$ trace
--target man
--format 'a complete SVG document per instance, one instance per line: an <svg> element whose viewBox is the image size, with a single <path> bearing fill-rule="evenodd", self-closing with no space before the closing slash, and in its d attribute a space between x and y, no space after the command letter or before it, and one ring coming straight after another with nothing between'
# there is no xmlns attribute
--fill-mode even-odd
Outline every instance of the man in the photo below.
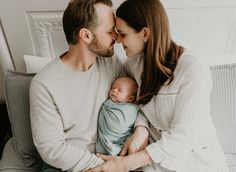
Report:
<svg viewBox="0 0 236 172"><path fill-rule="evenodd" d="M97 121L100 107L107 97L111 84L122 73L122 67L120 62L115 56L111 57L114 52L113 46L116 38L114 19L111 0L71 0L63 15L63 27L69 47L68 51L59 58L57 58L33 78L30 89L30 101L31 123L33 138L36 147L43 160L48 164L56 169L64 171L84 171L102 164L104 161L95 155L95 145L97 137Z"/></svg>

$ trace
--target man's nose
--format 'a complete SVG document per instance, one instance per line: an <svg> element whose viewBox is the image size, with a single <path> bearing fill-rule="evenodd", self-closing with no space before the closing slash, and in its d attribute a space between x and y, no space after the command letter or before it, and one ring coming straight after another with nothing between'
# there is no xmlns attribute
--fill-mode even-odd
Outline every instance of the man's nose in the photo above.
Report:
<svg viewBox="0 0 236 172"><path fill-rule="evenodd" d="M116 42L119 43L121 43L121 39L119 34L117 34Z"/></svg>
<svg viewBox="0 0 236 172"><path fill-rule="evenodd" d="M113 30L112 35L113 40L116 40L118 35L117 34L115 30Z"/></svg>

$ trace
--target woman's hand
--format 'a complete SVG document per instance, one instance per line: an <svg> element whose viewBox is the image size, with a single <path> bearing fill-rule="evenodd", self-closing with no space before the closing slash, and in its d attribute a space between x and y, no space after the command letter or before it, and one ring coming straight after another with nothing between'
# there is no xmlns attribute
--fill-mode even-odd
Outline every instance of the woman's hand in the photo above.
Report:
<svg viewBox="0 0 236 172"><path fill-rule="evenodd" d="M110 156L98 154L96 155L101 158L105 161L106 161L105 163L99 166L92 169L87 170L86 172L127 172L129 171L126 166L126 164L123 158L125 157L121 157L117 156L119 157Z"/></svg>
<svg viewBox="0 0 236 172"><path fill-rule="evenodd" d="M124 145L120 154L120 156L123 156L128 154L132 154L142 150L148 145L148 142L149 132L146 127L142 126L137 126L135 129L134 134L129 138L128 139Z"/></svg>

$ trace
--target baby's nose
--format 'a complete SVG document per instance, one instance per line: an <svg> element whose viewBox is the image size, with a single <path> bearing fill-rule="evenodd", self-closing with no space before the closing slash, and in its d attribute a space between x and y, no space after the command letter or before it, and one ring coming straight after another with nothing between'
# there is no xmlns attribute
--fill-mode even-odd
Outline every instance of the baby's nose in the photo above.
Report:
<svg viewBox="0 0 236 172"><path fill-rule="evenodd" d="M112 93L115 94L117 93L118 89L112 89Z"/></svg>

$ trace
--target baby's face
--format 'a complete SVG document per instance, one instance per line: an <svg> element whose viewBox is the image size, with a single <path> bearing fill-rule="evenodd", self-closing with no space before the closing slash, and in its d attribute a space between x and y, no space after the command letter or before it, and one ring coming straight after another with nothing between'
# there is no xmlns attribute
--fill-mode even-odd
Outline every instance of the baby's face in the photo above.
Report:
<svg viewBox="0 0 236 172"><path fill-rule="evenodd" d="M122 103L132 102L131 101L131 96L132 98L131 91L131 87L129 82L124 78L120 78L116 80L113 84L109 93L109 97L111 98L113 102Z"/></svg>

